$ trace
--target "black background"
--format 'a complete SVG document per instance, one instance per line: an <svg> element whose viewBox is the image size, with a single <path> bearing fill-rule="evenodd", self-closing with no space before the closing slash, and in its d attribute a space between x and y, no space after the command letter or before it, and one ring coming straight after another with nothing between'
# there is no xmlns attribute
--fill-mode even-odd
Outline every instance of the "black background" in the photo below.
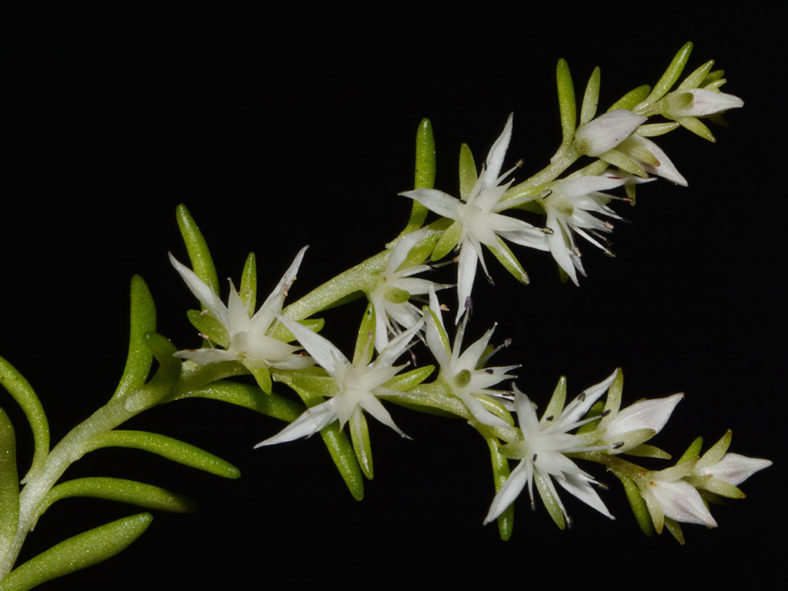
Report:
<svg viewBox="0 0 788 591"><path fill-rule="evenodd" d="M361 504L351 500L318 438L255 451L250 446L281 428L279 423L240 409L202 401L179 402L135 418L131 427L163 432L202 446L241 467L241 480L225 481L139 453L110 450L88 456L65 474L133 477L189 494L202 504L194 516L158 514L141 540L109 562L44 586L49 589L182 585L194 588L259 588L282 576L291 584L335 581L350 585L458 583L484 574L488 584L532 585L545 573L566 582L623 580L669 584L677 576L709 584L739 572L766 581L785 545L770 538L784 523L779 502L783 452L784 338L782 271L783 172L777 142L782 133L781 69L785 51L769 10L753 8L724 13L531 14L485 3L466 18L402 7L365 12L298 8L279 14L212 12L44 13L6 22L6 171L2 204L2 322L0 353L26 374L45 403L55 441L112 394L125 357L129 277L139 272L150 286L159 310L159 330L182 348L199 344L182 312L195 303L167 262L167 250L186 260L173 215L177 204L186 203L209 240L221 276L238 277L248 250L258 253L262 295L272 288L300 246L310 243L293 298L378 250L402 228L411 202L395 195L412 184L414 132L421 117L432 119L438 148L438 186L455 193L459 142L468 142L480 161L512 111L516 124L508 162L524 159L520 179L544 166L560 140L554 80L556 58L567 58L580 93L594 65L602 66L602 109L637 84L654 83L676 50L687 40L695 41L690 70L712 57L727 72L727 90L744 98L745 108L730 114L715 146L682 130L657 140L690 183L686 189L662 181L645 186L614 235L615 260L584 247L587 277L579 288L560 284L548 255L518 250L533 282L522 288L489 257L496 288L477 278L471 337L498 321L497 341L511 336L515 344L497 356L498 364L523 363L517 384L544 405L558 376L566 374L572 394L624 367L626 401L683 391L687 395L656 442L677 455L699 434L710 444L732 427L735 452L772 458L776 465L742 485L749 498L713 510L720 528L684 527L689 542L682 548L667 534L650 540L641 535L615 481L603 496L618 520L612 522L563 494L576 527L560 533L540 506L533 514L521 498L513 538L505 543L482 521L493 494L485 444L464 424L391 409L412 442L375 423L371 426L376 473ZM129 507L89 500L67 500L52 508L26 543L25 558L71 534L133 512ZM348 350L361 303L327 315L326 333ZM18 410L8 398L3 404L15 421L23 467L30 439Z"/></svg>

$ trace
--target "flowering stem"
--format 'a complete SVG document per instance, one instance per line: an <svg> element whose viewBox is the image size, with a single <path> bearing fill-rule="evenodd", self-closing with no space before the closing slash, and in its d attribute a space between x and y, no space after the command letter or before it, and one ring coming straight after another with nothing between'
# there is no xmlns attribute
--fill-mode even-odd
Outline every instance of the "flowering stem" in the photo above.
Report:
<svg viewBox="0 0 788 591"><path fill-rule="evenodd" d="M536 197L543 192L546 185L553 181L583 155L572 144L565 146L556 153L549 165L526 180L508 189L502 198L501 203L519 199L530 196Z"/></svg>

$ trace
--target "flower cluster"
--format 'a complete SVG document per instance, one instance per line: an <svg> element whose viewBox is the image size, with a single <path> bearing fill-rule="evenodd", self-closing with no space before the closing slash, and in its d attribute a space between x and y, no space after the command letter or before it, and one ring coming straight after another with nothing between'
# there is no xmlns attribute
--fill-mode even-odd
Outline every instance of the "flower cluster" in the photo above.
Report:
<svg viewBox="0 0 788 591"><path fill-rule="evenodd" d="M254 313L254 300L231 284L226 306L206 282L172 257L172 263L205 310L191 319L211 346L175 354L201 365L227 361L241 363L268 394L276 381L295 389L307 406L303 413L277 433L258 443L257 448L288 442L338 427L340 433L348 424L354 455L365 476L372 478L371 449L366 414L407 438L382 402L442 411L463 418L482 435L499 461L495 469L497 490L483 522L499 519L525 488L533 508L537 492L553 521L563 529L570 521L559 488L611 519L613 515L598 493L600 483L580 462L599 464L620 478L642 527L661 532L664 526L683 541L678 522L717 525L705 503L714 496L742 497L737 485L771 462L727 453L730 434L701 456L698 444L672 467L656 471L641 467L623 456L666 459L671 456L648 442L663 429L683 394L643 400L622 408L623 374L619 369L566 404L566 381L562 378L540 417L532 400L513 383L518 365L486 366L497 349L490 346L494 326L465 349L463 343L470 317L473 287L478 266L491 278L483 253L486 248L519 282L528 283L528 276L509 244L551 253L563 277L579 286L579 276L586 276L576 236L608 253L612 221L622 219L612 206L615 201L633 201L635 186L662 178L686 187L687 181L651 137L682 126L699 133L701 119L743 105L739 98L718 91L722 80L705 65L670 92L682 68L672 66L653 91L626 97L596 117L598 87L589 82L578 123L566 101L562 102L563 143L547 168L519 184L512 178L519 166L503 167L515 124L511 113L478 172L468 146L461 148L459 198L426 185L400 194L439 217L432 224L409 227L380 254L342 277L342 290L326 290L337 298L304 313L282 305L304 256L303 248L261 308ZM362 294L368 301L351 357L318 332L323 324L310 316L344 298ZM452 252L457 252L455 337L450 339L437 293L450 286L424 277ZM406 353L421 342L434 363L407 368ZM575 96L566 90L568 70L559 68L559 93ZM571 165L585 157L592 162L570 172ZM666 122L648 123L652 116L662 116ZM508 461L518 462L510 474Z"/></svg>

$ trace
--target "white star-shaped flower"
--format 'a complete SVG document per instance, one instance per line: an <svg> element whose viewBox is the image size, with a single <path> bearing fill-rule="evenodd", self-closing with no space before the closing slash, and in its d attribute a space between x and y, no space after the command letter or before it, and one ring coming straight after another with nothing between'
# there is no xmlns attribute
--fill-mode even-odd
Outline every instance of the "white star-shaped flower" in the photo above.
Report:
<svg viewBox="0 0 788 591"><path fill-rule="evenodd" d="M430 290L430 307L425 309L425 331L427 344L440 367L438 378L452 395L460 399L474 419L485 425L508 427L506 422L484 407L479 397L490 396L502 396L505 392L491 388L507 378L514 377L508 372L518 367L517 365L490 367L484 367L485 362L492 354L487 349L494 327L489 330L479 339L462 352L462 343L468 317L467 313L457 329L453 345L450 347L447 333L442 320L440 305L434 290Z"/></svg>
<svg viewBox="0 0 788 591"><path fill-rule="evenodd" d="M422 264L403 266L411 250L427 233L427 229L420 229L399 239L391 249L384 269L376 278L374 287L370 289L367 296L375 310L376 325L375 332L375 348L380 353L389 341L389 335L399 335L402 329L409 329L421 320L421 310L409 300L411 296L427 294L432 289L442 289L448 286L413 276L430 269L430 265Z"/></svg>
<svg viewBox="0 0 788 591"><path fill-rule="evenodd" d="M441 241L446 252L455 246L459 246L458 273L458 296L459 304L455 324L459 321L465 309L470 306L470 296L479 261L489 278L483 255L482 245L488 248L505 267L520 281L527 282L528 278L522 266L506 244L504 239L516 244L541 250L548 250L546 235L544 231L526 222L500 213L504 210L516 206L517 200L501 203L501 199L510 183L503 180L513 171L500 173L512 133L512 115L510 115L503 131L490 149L481 172L468 195L459 199L439 190L421 189L399 193L401 195L415 200L434 212L455 222L445 232Z"/></svg>
<svg viewBox="0 0 788 591"><path fill-rule="evenodd" d="M565 389L557 388L542 417L538 420L534 405L527 396L515 388L515 406L522 438L503 445L501 451L506 457L521 460L495 495L484 522L495 520L513 501L527 485L533 508L534 502L533 486L534 482L546 507L559 527L564 527L568 516L552 480L557 482L568 492L609 518L613 518L592 485L598 483L595 479L577 466L566 454L598 450L586 436L569 433L590 420L583 418L591 406L608 388L616 374L614 373L604 381L587 389L564 408Z"/></svg>
<svg viewBox="0 0 788 591"><path fill-rule="evenodd" d="M330 399L308 409L277 434L259 443L255 447L277 444L312 435L338 419L341 429L349 421L351 431L357 439L361 437L360 433L366 426L362 413L367 412L380 422L394 430L402 436L407 437L397 425L379 399L380 396L396 396L402 393L386 386L406 364L394 365L397 359L407 350L413 337L423 325L419 322L390 341L371 363L368 357L370 352L362 351L352 362L345 357L343 353L328 340L293 320L280 315L279 320L288 328L306 350L334 381L336 388Z"/></svg>
<svg viewBox="0 0 788 591"><path fill-rule="evenodd" d="M695 486L716 494L733 498L744 498L744 493L737 487L755 473L772 465L772 461L766 459L749 457L727 451L730 445L732 435L730 430L724 434L722 438L701 456L695 465L689 481Z"/></svg>
<svg viewBox="0 0 788 591"><path fill-rule="evenodd" d="M574 283L578 285L577 271L586 276L574 238L575 233L579 235L608 254L613 255L600 241L601 235L612 232L612 224L597 217L599 215L615 219L622 219L607 204L614 196L602 192L627 184L632 179L627 175L606 174L599 176L576 176L556 181L550 186L551 192L542 202L546 213L546 226L553 232L546 237L552 255L558 264Z"/></svg>
<svg viewBox="0 0 788 591"><path fill-rule="evenodd" d="M256 313L252 315L230 280L230 291L227 304L223 303L215 292L190 269L178 261L170 254L170 261L183 280L208 313L219 323L226 333L226 347L222 349L209 347L190 350L179 350L175 355L202 365L225 361L240 361L256 376L264 390L270 391L270 376L267 368L294 369L306 367L312 364L310 359L298 353L300 349L271 335L288 290L294 281L307 247L299 251L294 260L277 285Z"/></svg>

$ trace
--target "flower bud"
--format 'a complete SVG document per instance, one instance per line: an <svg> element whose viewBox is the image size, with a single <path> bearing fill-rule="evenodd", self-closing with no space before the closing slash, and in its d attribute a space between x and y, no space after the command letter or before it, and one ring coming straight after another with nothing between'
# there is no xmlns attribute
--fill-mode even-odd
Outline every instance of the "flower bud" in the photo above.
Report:
<svg viewBox="0 0 788 591"><path fill-rule="evenodd" d="M613 149L633 133L647 118L625 109L619 109L604 114L580 127L575 134L575 144L580 151L589 156L594 157Z"/></svg>

